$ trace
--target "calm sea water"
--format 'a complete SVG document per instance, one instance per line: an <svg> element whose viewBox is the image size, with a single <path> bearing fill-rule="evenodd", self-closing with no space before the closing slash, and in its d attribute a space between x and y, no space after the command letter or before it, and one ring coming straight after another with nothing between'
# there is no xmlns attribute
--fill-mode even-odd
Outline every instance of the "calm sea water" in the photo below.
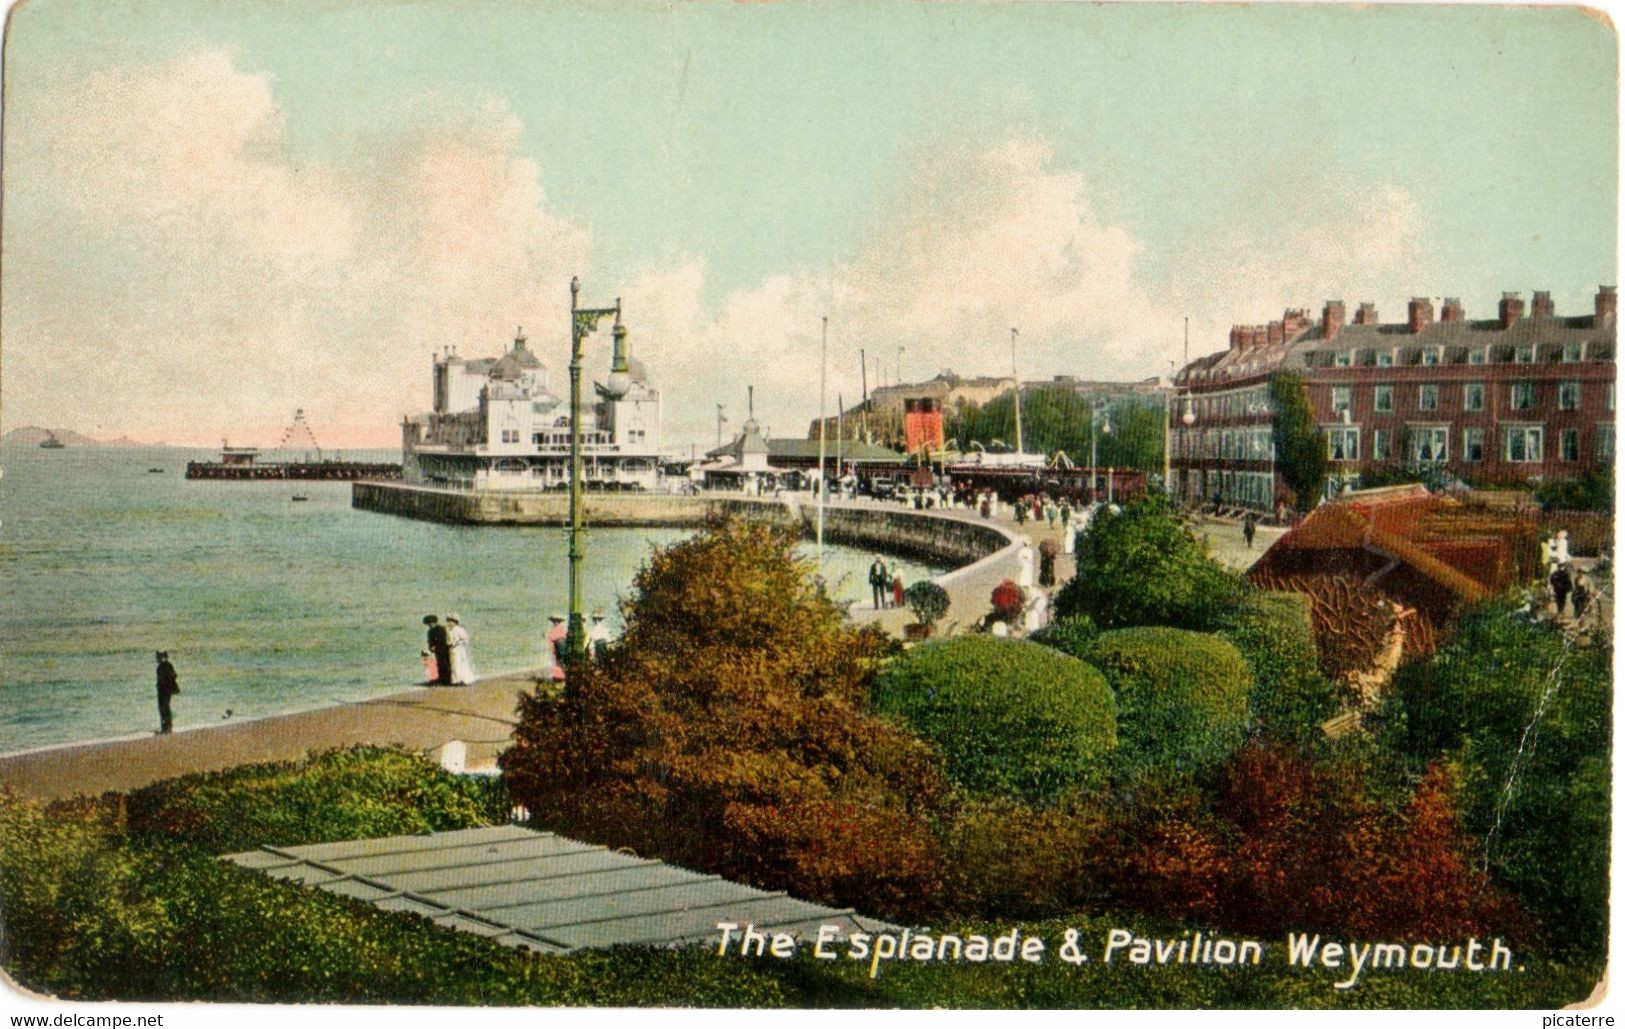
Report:
<svg viewBox="0 0 1625 1029"><path fill-rule="evenodd" d="M0 459L0 752L149 732L156 727L152 652L169 650L184 691L175 701L177 729L332 705L396 692L422 681L423 614L456 612L471 632L474 658L482 674L542 666L546 614L565 608L567 583L564 530L554 528L468 527L424 523L351 509L349 483L196 482L183 479L185 461L215 457L211 452L185 450L5 447ZM652 546L682 538L685 530L605 529L588 535L586 606L611 613ZM827 547L826 575L839 595L856 599L866 593L867 552ZM907 581L943 570L903 561ZM390 452L344 454L361 460L392 460Z"/></svg>

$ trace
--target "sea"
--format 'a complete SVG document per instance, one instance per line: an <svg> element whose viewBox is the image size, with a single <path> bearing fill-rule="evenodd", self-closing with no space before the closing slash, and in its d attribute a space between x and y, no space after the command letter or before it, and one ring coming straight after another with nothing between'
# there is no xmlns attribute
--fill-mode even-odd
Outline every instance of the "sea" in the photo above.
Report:
<svg viewBox="0 0 1625 1029"><path fill-rule="evenodd" d="M182 449L0 446L0 753L147 734L155 729L154 651L169 651L183 690L174 705L176 731L367 700L422 684L423 615L456 613L470 633L474 660L481 675L543 667L547 618L567 605L566 537L559 527L447 526L352 509L349 482L188 481L185 462L218 458L214 451ZM619 606L651 548L683 539L687 529L605 529L588 532L584 607L602 610L618 630ZM870 552L825 546L825 575L835 596L864 599ZM897 558L905 582L942 573L944 568ZM346 451L347 461L398 461L397 451Z"/></svg>

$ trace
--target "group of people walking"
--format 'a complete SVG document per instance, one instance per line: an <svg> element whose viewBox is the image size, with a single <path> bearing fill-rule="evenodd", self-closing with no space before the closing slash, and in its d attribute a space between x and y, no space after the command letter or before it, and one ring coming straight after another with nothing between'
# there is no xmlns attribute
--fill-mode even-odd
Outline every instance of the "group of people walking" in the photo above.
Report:
<svg viewBox="0 0 1625 1029"><path fill-rule="evenodd" d="M904 603L904 584L900 569L896 564L889 568L880 556L876 555L868 573L868 580L872 590L875 610L880 610L890 607L902 607Z"/></svg>
<svg viewBox="0 0 1625 1029"><path fill-rule="evenodd" d="M447 615L443 624L438 616L431 614L423 617L423 623L427 628L427 649L420 653L428 683L435 685L469 685L477 680L478 674L473 660L469 633L455 614Z"/></svg>

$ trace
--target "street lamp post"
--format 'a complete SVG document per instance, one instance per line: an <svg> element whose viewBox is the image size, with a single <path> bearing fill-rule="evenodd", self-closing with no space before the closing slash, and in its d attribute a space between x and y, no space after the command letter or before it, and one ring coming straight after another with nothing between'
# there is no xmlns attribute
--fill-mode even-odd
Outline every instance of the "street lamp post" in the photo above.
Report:
<svg viewBox="0 0 1625 1029"><path fill-rule="evenodd" d="M614 307L587 309L578 307L580 287L579 279L573 277L570 284L571 302L570 421L570 517L568 550L569 568L569 601L566 646L566 674L573 684L579 676L585 654L585 636L582 595L584 517L581 402L582 346L585 336L594 330L601 318L614 316L616 334L624 334L619 297Z"/></svg>
<svg viewBox="0 0 1625 1029"><path fill-rule="evenodd" d="M1090 463L1091 485L1091 501L1098 499L1098 438L1099 434L1110 435L1109 406L1104 420L1100 419L1100 408L1098 400L1091 400L1091 456ZM1108 504L1110 501L1112 484L1108 475ZM1098 434L1096 429L1098 422L1099 428Z"/></svg>
<svg viewBox="0 0 1625 1029"><path fill-rule="evenodd" d="M1018 330L1012 326L1011 333L1011 343L1016 445L1016 459L1019 463L1024 452L1021 413L1021 389L1016 360L1016 345Z"/></svg>

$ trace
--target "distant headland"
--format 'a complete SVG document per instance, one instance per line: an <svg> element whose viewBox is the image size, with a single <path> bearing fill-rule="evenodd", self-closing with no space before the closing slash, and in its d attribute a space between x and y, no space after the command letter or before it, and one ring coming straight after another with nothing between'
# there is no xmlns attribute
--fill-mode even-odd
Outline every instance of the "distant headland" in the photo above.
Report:
<svg viewBox="0 0 1625 1029"><path fill-rule="evenodd" d="M22 426L0 434L0 444L10 445L36 446L53 437L67 447L148 447L166 445L161 443L145 443L122 436L115 439L99 440L66 428L47 428L36 426Z"/></svg>

